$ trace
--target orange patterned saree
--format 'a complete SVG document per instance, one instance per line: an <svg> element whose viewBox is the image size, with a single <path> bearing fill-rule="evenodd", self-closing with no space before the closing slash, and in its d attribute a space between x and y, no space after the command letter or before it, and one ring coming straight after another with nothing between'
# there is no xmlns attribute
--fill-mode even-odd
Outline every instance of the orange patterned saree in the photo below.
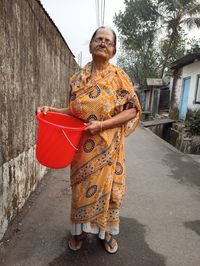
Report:
<svg viewBox="0 0 200 266"><path fill-rule="evenodd" d="M74 116L86 122L93 120L103 121L112 117L125 109L135 107L137 110L137 116L133 119L129 121L121 127L105 130L96 135L92 135L87 132L84 132L79 148L71 165L71 182L72 190L71 219L72 223L82 225L86 224L96 232L101 231L107 231L113 234L118 233L119 219L119 211L123 196L125 192L125 180L124 137L130 134L137 127L141 114L141 108L132 84L124 71L117 67L110 64L102 73L90 80L91 72L91 63L88 63L81 71L74 75L71 79L70 110Z"/></svg>

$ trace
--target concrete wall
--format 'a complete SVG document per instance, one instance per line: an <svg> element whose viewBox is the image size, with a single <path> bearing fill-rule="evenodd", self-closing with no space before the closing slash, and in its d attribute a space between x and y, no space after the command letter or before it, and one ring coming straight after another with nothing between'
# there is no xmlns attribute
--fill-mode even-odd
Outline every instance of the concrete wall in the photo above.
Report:
<svg viewBox="0 0 200 266"><path fill-rule="evenodd" d="M194 136L188 137L187 132L178 128L178 123L174 123L172 124L162 124L149 127L150 130L161 138L163 139L175 147L179 150L184 153L191 154L200 154L200 136Z"/></svg>
<svg viewBox="0 0 200 266"><path fill-rule="evenodd" d="M34 0L0 0L0 105L0 212L0 239L1 239L10 221L18 212L24 204L26 200L46 171L46 169L38 164L35 159L35 146L37 123L35 119L35 113L36 107L44 104L54 106L63 107L67 105L67 92L69 76L78 69L73 55L56 27L38 1Z"/></svg>
<svg viewBox="0 0 200 266"><path fill-rule="evenodd" d="M195 104L196 89L197 83L197 76L200 75L200 60L189 65L183 67L183 71L182 74L183 74L182 78L184 78L191 77L190 84L190 88L188 102L188 108L191 109L200 109L200 104Z"/></svg>
<svg viewBox="0 0 200 266"><path fill-rule="evenodd" d="M181 98L182 89L183 83L183 79L189 77L191 78L190 83L189 95L188 102L188 109L194 110L195 109L200 109L200 104L196 104L194 103L195 99L197 82L197 77L200 73L200 61L198 61L191 64L184 66L181 70L181 74L180 76L176 81L175 87L173 88L174 92L173 104L174 107L179 109Z"/></svg>

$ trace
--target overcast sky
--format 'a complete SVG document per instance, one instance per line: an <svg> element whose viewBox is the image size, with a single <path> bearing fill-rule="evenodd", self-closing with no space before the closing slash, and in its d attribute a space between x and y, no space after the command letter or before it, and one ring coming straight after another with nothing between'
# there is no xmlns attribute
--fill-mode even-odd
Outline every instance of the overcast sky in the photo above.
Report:
<svg viewBox="0 0 200 266"><path fill-rule="evenodd" d="M82 66L86 64L89 61L91 61L91 55L90 57L88 46L89 46L89 42L93 33L97 27L97 23L96 0L40 0L43 6L56 25L69 46L75 57L77 61L81 52L82 52ZM112 27L116 32L116 29L113 23L113 19L115 12L119 13L119 10L124 10L124 0L105 0L105 10L104 25ZM115 62L115 60L112 61Z"/></svg>
<svg viewBox="0 0 200 266"><path fill-rule="evenodd" d="M56 25L59 30L73 53L77 62L81 62L79 60L80 53L82 53L82 59L81 61L83 66L89 61L91 61L91 55L90 57L88 46L89 46L89 42L93 33L97 27L97 19L96 4L97 0L40 0L43 6ZM104 25L111 27L117 32L113 22L114 15L120 11L124 11L124 0L105 0L105 12ZM189 32L189 37L200 37L200 30L194 30ZM112 63L116 63L116 55Z"/></svg>

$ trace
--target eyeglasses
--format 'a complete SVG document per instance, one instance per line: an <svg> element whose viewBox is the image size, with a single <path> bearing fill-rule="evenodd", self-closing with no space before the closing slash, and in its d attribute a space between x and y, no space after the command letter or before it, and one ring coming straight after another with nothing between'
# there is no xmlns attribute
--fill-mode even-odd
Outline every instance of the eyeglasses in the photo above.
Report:
<svg viewBox="0 0 200 266"><path fill-rule="evenodd" d="M107 39L97 38L96 38L92 40L98 44L98 45L104 43L105 46L112 47L114 46L114 43L111 41Z"/></svg>

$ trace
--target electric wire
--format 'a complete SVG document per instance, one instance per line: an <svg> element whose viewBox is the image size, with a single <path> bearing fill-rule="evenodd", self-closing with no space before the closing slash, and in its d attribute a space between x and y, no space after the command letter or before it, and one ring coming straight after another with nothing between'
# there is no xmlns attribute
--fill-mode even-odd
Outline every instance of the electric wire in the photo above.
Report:
<svg viewBox="0 0 200 266"><path fill-rule="evenodd" d="M97 26L98 28L100 23L99 18L99 0L96 0L95 3L96 3L95 8L96 6L96 16L97 22Z"/></svg>
<svg viewBox="0 0 200 266"><path fill-rule="evenodd" d="M105 0L102 0L101 3L102 10L101 14L102 16L101 25L104 26L105 10Z"/></svg>
<svg viewBox="0 0 200 266"><path fill-rule="evenodd" d="M95 3L96 3L95 8L96 6L96 15L97 23L97 27L104 26L105 14L105 0L96 0Z"/></svg>

